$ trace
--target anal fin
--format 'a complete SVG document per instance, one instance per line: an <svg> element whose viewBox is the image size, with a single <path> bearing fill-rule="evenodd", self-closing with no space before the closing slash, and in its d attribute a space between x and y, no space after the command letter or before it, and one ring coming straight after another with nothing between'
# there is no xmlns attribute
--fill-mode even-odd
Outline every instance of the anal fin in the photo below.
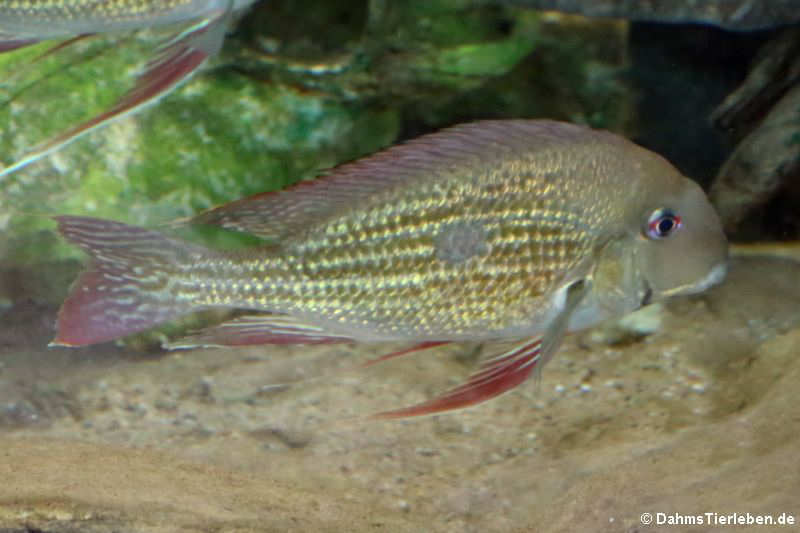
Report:
<svg viewBox="0 0 800 533"><path fill-rule="evenodd" d="M300 322L290 317L282 315L244 315L200 331L176 341L163 345L168 349L187 349L201 347L239 346L269 344L324 344L353 342L353 338L328 332L321 328Z"/></svg>

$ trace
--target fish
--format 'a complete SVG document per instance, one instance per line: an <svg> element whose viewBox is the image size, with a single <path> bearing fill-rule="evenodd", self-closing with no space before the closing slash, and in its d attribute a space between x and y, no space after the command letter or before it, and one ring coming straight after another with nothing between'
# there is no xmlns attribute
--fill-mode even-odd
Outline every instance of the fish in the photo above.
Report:
<svg viewBox="0 0 800 533"><path fill-rule="evenodd" d="M233 15L247 9L256 0L122 0L111 2L92 0L21 0L0 3L0 53L16 49L50 39L70 39L44 53L46 55L82 38L95 34L125 31L186 23L181 31L162 44L154 58L150 60L138 78L134 87L109 109L48 139L17 161L0 170L0 180L14 172L74 141L84 135L156 102L188 80L206 61L220 50L229 21Z"/></svg>
<svg viewBox="0 0 800 533"><path fill-rule="evenodd" d="M212 308L232 308L257 311L211 327L167 346L171 348L265 344L406 343L410 348L381 356L375 362L447 343L480 342L500 346L465 383L425 402L375 415L383 418L421 416L472 406L513 389L553 357L566 334L615 318L672 295L698 293L724 280L729 248L719 220L702 189L660 156L610 132L552 120L519 119L471 122L431 133L334 168L315 179L303 181L287 189L254 195L205 211L184 222L247 233L264 241L235 251L213 249L148 229L90 217L64 215L56 217L60 235L92 256L88 268L78 277L59 312L53 345L78 346L106 342L147 329L193 311Z"/></svg>

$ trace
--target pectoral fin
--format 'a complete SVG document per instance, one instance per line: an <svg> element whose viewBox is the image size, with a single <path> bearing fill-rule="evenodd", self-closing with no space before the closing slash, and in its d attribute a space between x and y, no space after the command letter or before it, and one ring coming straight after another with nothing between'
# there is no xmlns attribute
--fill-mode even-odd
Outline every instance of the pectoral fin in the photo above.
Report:
<svg viewBox="0 0 800 533"><path fill-rule="evenodd" d="M539 369L552 358L559 348L566 334L568 325L574 311L588 293L591 287L591 282L587 279L581 279L566 286L562 289L565 293L564 304L560 313L558 313L549 326L547 332L543 338L542 351L543 354L541 362L538 366Z"/></svg>
<svg viewBox="0 0 800 533"><path fill-rule="evenodd" d="M543 336L533 338L517 344L507 351L495 356L484 363L479 371L470 376L467 382L429 401L405 408L379 413L375 418L402 418L428 415L476 405L507 392L520 384L528 378L535 368L540 368L558 349L565 334L571 314L589 290L589 281L580 280L564 288L566 292L563 307L551 324Z"/></svg>

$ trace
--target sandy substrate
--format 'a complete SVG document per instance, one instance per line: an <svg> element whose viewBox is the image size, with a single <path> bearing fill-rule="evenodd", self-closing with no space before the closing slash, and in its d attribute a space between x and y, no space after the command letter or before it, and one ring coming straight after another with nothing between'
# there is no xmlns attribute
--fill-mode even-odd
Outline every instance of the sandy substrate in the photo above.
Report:
<svg viewBox="0 0 800 533"><path fill-rule="evenodd" d="M541 376L499 399L462 412L414 420L372 421L368 414L417 402L462 380L475 366L474 347L442 347L360 370L358 364L394 346L272 347L136 355L109 345L86 350L47 349L53 310L27 304L6 312L0 325L0 528L51 532L84 531L387 531L769 531L771 527L725 527L705 513L792 516L796 523L781 530L800 530L800 408L800 263L755 254L736 260L728 283L707 294L649 310L627 327L614 326L571 336ZM691 526L642 525L641 513L692 516L705 522ZM656 330L646 337L631 328Z"/></svg>

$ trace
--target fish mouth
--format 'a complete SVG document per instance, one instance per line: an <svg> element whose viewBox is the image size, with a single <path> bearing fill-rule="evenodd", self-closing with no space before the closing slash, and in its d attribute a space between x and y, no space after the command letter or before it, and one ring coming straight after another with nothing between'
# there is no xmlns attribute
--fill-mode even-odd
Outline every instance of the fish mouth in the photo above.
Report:
<svg viewBox="0 0 800 533"><path fill-rule="evenodd" d="M728 271L728 264L727 261L715 266L712 270L701 282L696 288L696 292L700 292L721 283L727 275Z"/></svg>
<svg viewBox="0 0 800 533"><path fill-rule="evenodd" d="M695 294L706 290L722 282L726 276L728 271L728 262L724 262L717 265L710 271L708 275L683 293L684 294Z"/></svg>
<svg viewBox="0 0 800 533"><path fill-rule="evenodd" d="M726 277L728 270L728 265L727 261L718 264L712 268L710 272L706 276L696 283L680 286L664 292L663 296L685 295L689 295L702 292L722 282Z"/></svg>

